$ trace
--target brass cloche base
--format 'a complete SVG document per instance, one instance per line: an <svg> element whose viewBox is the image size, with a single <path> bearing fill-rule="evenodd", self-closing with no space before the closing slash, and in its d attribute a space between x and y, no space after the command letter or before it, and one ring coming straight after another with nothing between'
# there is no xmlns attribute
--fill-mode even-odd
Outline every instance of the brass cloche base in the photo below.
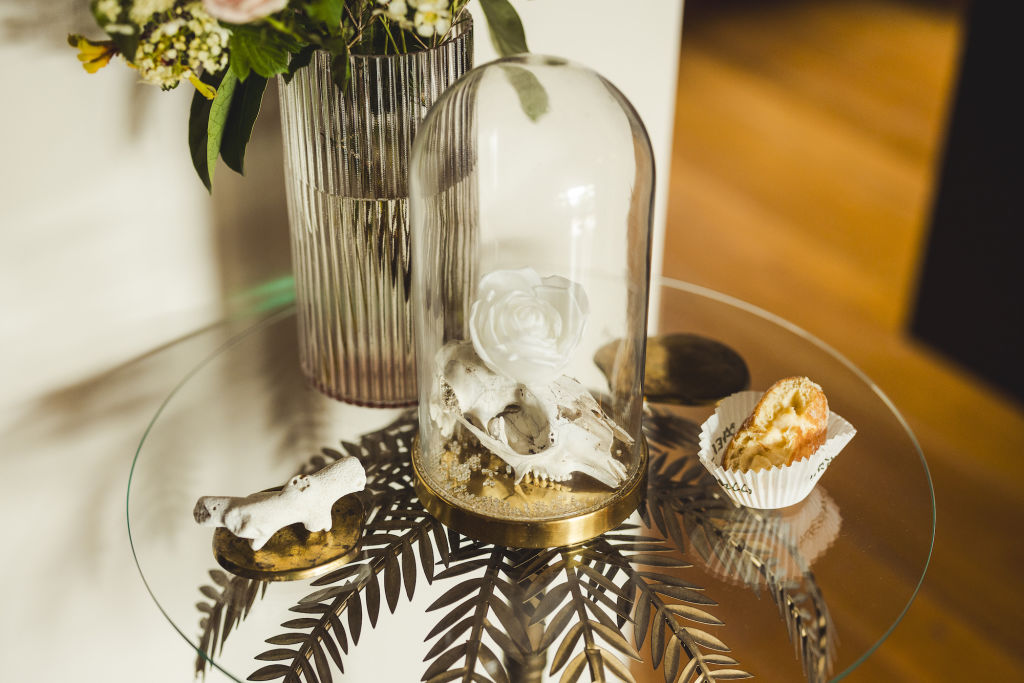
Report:
<svg viewBox="0 0 1024 683"><path fill-rule="evenodd" d="M465 505L439 491L426 480L421 469L420 441L417 436L412 447L412 461L415 477L414 486L422 504L429 513L444 524L476 540L509 547L536 548L568 546L592 539L616 527L638 508L646 489L648 450L646 439L641 439L641 463L631 477L598 508L578 514L540 520L514 519L489 515L467 509ZM536 489L525 493L518 487L515 495L530 503L550 494L544 489Z"/></svg>
<svg viewBox="0 0 1024 683"><path fill-rule="evenodd" d="M216 529L213 538L213 549L217 562L227 571L242 577L270 581L285 581L314 578L345 565L357 556L360 549L365 518L364 507L358 495L349 495L337 500L332 508L333 528L325 532L308 532L300 522L281 529L272 536L261 549L253 551L248 540L239 538L223 527Z"/></svg>

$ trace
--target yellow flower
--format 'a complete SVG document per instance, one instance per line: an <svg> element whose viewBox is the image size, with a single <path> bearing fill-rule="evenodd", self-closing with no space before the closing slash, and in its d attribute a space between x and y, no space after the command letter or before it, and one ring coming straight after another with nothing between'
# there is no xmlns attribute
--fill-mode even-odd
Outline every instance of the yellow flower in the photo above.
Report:
<svg viewBox="0 0 1024 683"><path fill-rule="evenodd" d="M80 35L69 35L68 40L69 44L79 50L78 58L82 63L83 68L89 73L94 73L108 64L110 60L118 51L112 41L92 41Z"/></svg>

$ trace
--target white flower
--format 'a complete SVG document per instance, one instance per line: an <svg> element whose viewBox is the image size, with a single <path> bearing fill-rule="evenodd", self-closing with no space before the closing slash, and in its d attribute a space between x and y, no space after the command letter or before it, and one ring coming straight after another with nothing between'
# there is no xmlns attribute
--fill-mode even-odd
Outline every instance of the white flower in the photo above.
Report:
<svg viewBox="0 0 1024 683"><path fill-rule="evenodd" d="M386 15L390 20L399 24L402 29L411 29L413 25L408 18L408 6L405 0L377 0L377 3L383 7L383 9L374 10L373 15Z"/></svg>
<svg viewBox="0 0 1024 683"><path fill-rule="evenodd" d="M451 13L448 7L448 2L441 0L418 0L410 3L417 9L413 20L417 34L426 37L430 37L436 34L445 34L451 26Z"/></svg>
<svg viewBox="0 0 1024 683"><path fill-rule="evenodd" d="M131 7L129 14L130 19L138 26L144 26L155 14L167 12L174 4L174 0L134 0Z"/></svg>
<svg viewBox="0 0 1024 683"><path fill-rule="evenodd" d="M387 14L390 19L400 22L406 21L408 10L406 3L402 0L392 0L387 6Z"/></svg>
<svg viewBox="0 0 1024 683"><path fill-rule="evenodd" d="M226 29L204 11L200 3L196 2L181 6L176 6L169 11L170 16L162 15L163 21L146 29L141 37L133 62L143 80L166 89L174 88L183 81L198 82L199 73L216 73L227 66L227 47L229 35Z"/></svg>
<svg viewBox="0 0 1024 683"><path fill-rule="evenodd" d="M119 18L121 11L121 6L119 0L97 0L95 7L96 15L101 18L101 22L115 22Z"/></svg>
<svg viewBox="0 0 1024 683"><path fill-rule="evenodd" d="M524 384L544 384L557 378L568 363L580 340L589 310L587 298L581 285L559 276L540 277L531 267L515 270L499 270L489 273L481 280L477 298L471 307L469 323L471 337L475 351L490 369Z"/></svg>
<svg viewBox="0 0 1024 683"><path fill-rule="evenodd" d="M229 23L242 24L252 22L283 10L288 5L288 0L203 0L203 4L207 12L212 16L218 19Z"/></svg>

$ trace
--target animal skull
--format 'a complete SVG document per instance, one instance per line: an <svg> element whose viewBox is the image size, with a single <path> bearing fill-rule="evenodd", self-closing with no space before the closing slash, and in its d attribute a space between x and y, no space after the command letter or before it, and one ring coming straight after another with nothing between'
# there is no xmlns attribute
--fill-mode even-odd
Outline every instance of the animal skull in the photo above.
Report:
<svg viewBox="0 0 1024 683"><path fill-rule="evenodd" d="M584 473L612 489L621 485L626 477L626 467L612 456L616 439L631 447L635 440L603 412L599 404L583 386L573 378L563 375L549 383L528 386L492 371L482 362L471 344L454 342L445 346L439 354L436 374L438 383L429 407L431 417L445 438L453 437L456 424L460 424L510 467L518 484L529 472L540 479L563 482L576 472Z"/></svg>
<svg viewBox="0 0 1024 683"><path fill-rule="evenodd" d="M308 531L327 531L333 527L332 507L339 498L364 488L366 481L365 471L357 458L346 456L312 474L295 476L278 491L258 492L246 497L203 496L197 502L193 512L195 521L202 526L225 527L237 537L249 539L252 550L259 550L277 530L300 521Z"/></svg>

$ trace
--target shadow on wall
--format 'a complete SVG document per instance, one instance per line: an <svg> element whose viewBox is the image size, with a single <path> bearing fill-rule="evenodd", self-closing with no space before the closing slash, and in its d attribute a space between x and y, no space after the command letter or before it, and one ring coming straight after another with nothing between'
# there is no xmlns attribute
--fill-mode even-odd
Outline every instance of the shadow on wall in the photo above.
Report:
<svg viewBox="0 0 1024 683"><path fill-rule="evenodd" d="M0 0L0 52L5 59L4 92L18 92L20 105L0 111L0 142L9 174L0 185L0 307L6 316L0 331L1 362L0 419L11 407L10 436L31 452L51 455L62 444L76 443L76 458L115 470L109 479L119 481L138 436L158 403L191 366L183 364L164 376L131 375L123 370L126 359L140 357L240 309L260 303L248 295L268 281L285 281L291 270L276 89L272 83L250 142L244 178L220 163L211 199L191 168L187 139L187 116L191 85L166 94L144 83L119 59L95 76L84 73L66 39L68 32L101 38L86 0ZM266 348L268 358L283 351ZM116 438L112 448L100 443Z"/></svg>
<svg viewBox="0 0 1024 683"><path fill-rule="evenodd" d="M220 162L215 173L213 198L214 226L214 242L221 285L221 293L228 309L232 309L234 300L260 285L291 274L290 245L283 168L283 153L276 81L268 83L261 110L246 152L243 178Z"/></svg>
<svg viewBox="0 0 1024 683"><path fill-rule="evenodd" d="M260 116L254 129L247 153L244 178L237 175L222 163L218 164L213 202L213 240L221 283L221 296L226 308L230 308L233 298L267 281L290 274L289 241L282 166L283 160L276 83L272 82L267 90ZM20 43L55 52L64 52L70 62L75 59L74 50L66 44L66 35L72 32L98 38L103 34L92 18L88 0L44 0L27 3L16 0L1 0L0 5L0 40L10 44ZM158 106L145 96L146 85L139 83L132 91L129 104L128 134L134 139L155 132L146 129L147 107ZM184 121L180 135L182 155L188 155ZM112 62L111 68L123 68L123 63Z"/></svg>
<svg viewBox="0 0 1024 683"><path fill-rule="evenodd" d="M54 29L59 29L74 33L87 34L91 31L98 31L92 17L88 0L35 0L29 3L18 0L3 0L0 4L0 38L5 42L13 42L36 43L48 48L66 47L65 36Z"/></svg>
<svg viewBox="0 0 1024 683"><path fill-rule="evenodd" d="M89 0L35 0L28 2L17 0L0 0L0 43L8 46L21 45L27 48L40 49L50 53L62 53L74 63L76 50L68 45L67 38L68 34L79 34L99 39L103 34L96 24L91 13ZM136 88L130 93L124 134L129 140L136 141L144 134L144 124L150 103L142 88Z"/></svg>

